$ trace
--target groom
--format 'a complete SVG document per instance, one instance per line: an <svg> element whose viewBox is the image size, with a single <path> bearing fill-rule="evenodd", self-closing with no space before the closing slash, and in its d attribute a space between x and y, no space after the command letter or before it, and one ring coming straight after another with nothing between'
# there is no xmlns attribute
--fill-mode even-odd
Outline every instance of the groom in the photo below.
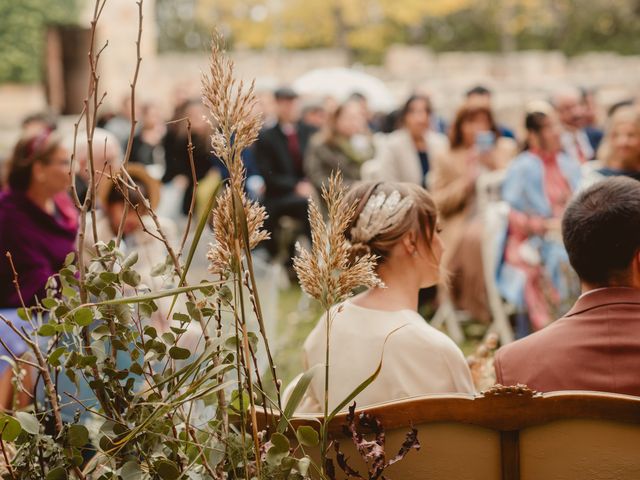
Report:
<svg viewBox="0 0 640 480"><path fill-rule="evenodd" d="M640 395L640 182L626 178L618 177L603 181L583 191L567 208L562 223L563 239L571 264L580 277L583 293L569 312L562 318L534 334L501 348L495 357L495 369L498 383L503 385L524 384L536 391L577 390L589 390Z"/></svg>

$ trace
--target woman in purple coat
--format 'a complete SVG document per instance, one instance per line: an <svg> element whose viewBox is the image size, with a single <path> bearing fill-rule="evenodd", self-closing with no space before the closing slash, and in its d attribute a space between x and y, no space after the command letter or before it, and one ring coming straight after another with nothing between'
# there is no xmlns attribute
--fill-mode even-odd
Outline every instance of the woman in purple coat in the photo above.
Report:
<svg viewBox="0 0 640 480"><path fill-rule="evenodd" d="M62 267L66 256L74 250L78 224L76 211L67 193L70 183L69 169L70 165L69 153L62 145L61 139L53 132L45 131L23 139L18 142L8 163L7 188L0 195L0 308L19 308L23 301L26 306L34 305L37 299L44 298L46 281ZM8 251L11 255L17 273L20 290L19 295L13 282L13 274L7 255Z"/></svg>
<svg viewBox="0 0 640 480"><path fill-rule="evenodd" d="M56 134L49 131L44 131L20 140L16 145L9 161L5 188L0 194L0 314L15 323L20 322L22 328L29 325L17 318L16 309L24 305L31 306L44 297L47 280L62 267L66 256L74 250L78 224L76 211L67 193L70 182L69 170L70 166L69 154ZM5 322L0 322L0 331L4 344L0 348L0 355L9 355L4 346L8 347L13 355L20 356L26 351L26 344L6 326ZM0 410L10 407L12 399L11 371L6 361L0 361ZM17 276L19 292L14 283L14 273L6 253L10 253ZM23 397L19 403L29 401Z"/></svg>

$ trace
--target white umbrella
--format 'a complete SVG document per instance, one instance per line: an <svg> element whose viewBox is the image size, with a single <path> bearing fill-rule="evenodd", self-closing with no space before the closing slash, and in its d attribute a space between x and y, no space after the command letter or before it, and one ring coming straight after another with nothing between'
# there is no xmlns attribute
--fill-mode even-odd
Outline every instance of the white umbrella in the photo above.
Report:
<svg viewBox="0 0 640 480"><path fill-rule="evenodd" d="M293 89L300 95L325 96L329 95L340 101L344 101L352 94L356 92L363 94L367 98L371 111L391 111L396 105L394 98L387 86L379 79L371 75L357 70L345 68L325 68L310 71L298 78L292 85Z"/></svg>

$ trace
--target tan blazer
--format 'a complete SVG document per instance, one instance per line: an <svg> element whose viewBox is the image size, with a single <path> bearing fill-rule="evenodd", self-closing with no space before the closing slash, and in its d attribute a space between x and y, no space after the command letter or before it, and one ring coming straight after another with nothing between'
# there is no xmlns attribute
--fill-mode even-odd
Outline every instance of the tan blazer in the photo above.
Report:
<svg viewBox="0 0 640 480"><path fill-rule="evenodd" d="M375 166L375 172L370 175L363 174L364 179L405 182L424 185L424 178L417 150L409 132L402 128L391 133L382 141L375 158L371 161ZM443 155L448 151L448 139L442 134L429 130L425 135L425 140L430 163L438 156Z"/></svg>
<svg viewBox="0 0 640 480"><path fill-rule="evenodd" d="M524 384L537 391L576 390L588 390L610 392L640 396L640 289L626 288L606 288L589 292L581 297L567 315L534 334L501 348L496 355L495 366L497 383L505 385Z"/></svg>

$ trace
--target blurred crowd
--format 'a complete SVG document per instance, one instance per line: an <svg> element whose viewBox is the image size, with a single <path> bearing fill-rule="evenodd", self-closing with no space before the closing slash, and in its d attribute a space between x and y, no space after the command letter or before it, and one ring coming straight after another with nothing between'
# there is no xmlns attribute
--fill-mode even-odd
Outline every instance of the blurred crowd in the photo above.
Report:
<svg viewBox="0 0 640 480"><path fill-rule="evenodd" d="M332 171L340 170L346 185L363 180L411 182L429 190L437 205L446 249L443 261L448 280L438 287L438 303L447 302L481 322L490 323L492 316L486 293L487 286L484 217L489 204L501 202L510 208L501 228L488 233L496 254L495 282L503 299L512 306L518 336L543 327L574 299L577 291L560 238L560 220L567 202L581 189L607 176L622 175L640 180L640 105L633 99L607 106L596 104L596 92L570 87L560 88L549 98L528 104L520 125L505 125L497 121L492 104L492 92L479 84L466 93L453 119L440 115L428 95L416 92L399 108L389 113L370 110L370 99L356 91L341 102L331 97L300 96L287 85L270 92L259 92L256 107L264 117L264 127L256 143L242 153L247 173L247 194L265 206L272 238L259 249L263 258L290 266L295 241L310 236L307 208L309 199L316 197ZM172 115L167 118L160 103L145 102L135 106L136 124L133 128L131 99L124 99L119 108L101 112L90 148L84 140L76 142L73 196L83 203L90 184L90 161L98 177L96 230L100 241L108 242L122 227L124 245L134 250L144 246L146 272L165 259L156 239L141 234L154 228L141 202L136 210L124 208L128 196L144 195L158 214L171 242L178 245L178 233L190 211L198 211L228 174L223 163L211 153L209 136L213 127L200 100L177 91L172 101ZM77 204L69 196L69 154L74 148L71 136L58 133L56 117L38 113L23 119L21 137L12 152L2 152L1 251L14 250L13 262L21 277L22 300L12 286L13 271L2 261L0 269L0 308L15 308L45 294L46 279L60 268L67 253L72 250L78 228ZM118 168L128 154L129 172L135 185L119 186L101 177ZM87 253L92 249L94 238L84 238Z"/></svg>

